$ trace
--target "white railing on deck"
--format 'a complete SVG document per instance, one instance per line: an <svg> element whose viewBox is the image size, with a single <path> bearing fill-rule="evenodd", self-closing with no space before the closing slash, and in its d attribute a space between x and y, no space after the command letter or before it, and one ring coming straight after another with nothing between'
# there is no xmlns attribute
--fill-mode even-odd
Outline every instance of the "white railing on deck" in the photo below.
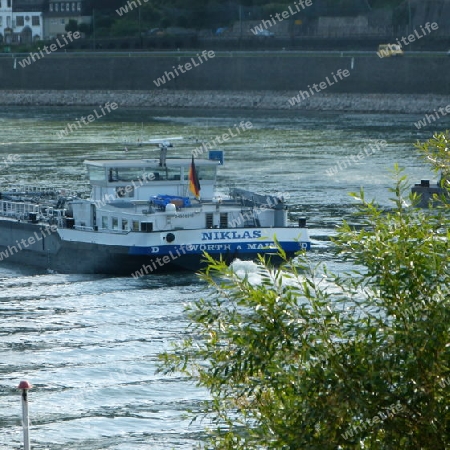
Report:
<svg viewBox="0 0 450 450"><path fill-rule="evenodd" d="M0 200L0 215L8 217L23 218L28 219L28 214L33 213L40 214L39 205L34 204L30 203L19 202L15 202L4 200Z"/></svg>
<svg viewBox="0 0 450 450"><path fill-rule="evenodd" d="M55 188L51 188L33 185L17 185L14 187L9 189L7 188L2 190L9 192L10 193L18 193L16 194L25 193L33 193L46 194L50 194L56 191L56 189Z"/></svg>

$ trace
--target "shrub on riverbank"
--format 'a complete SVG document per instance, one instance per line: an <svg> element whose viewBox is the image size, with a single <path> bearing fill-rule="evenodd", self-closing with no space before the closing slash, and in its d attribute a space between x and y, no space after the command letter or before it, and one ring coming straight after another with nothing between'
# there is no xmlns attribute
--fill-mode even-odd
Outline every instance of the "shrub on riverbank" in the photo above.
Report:
<svg viewBox="0 0 450 450"><path fill-rule="evenodd" d="M261 260L259 264L259 282L236 273L224 264L209 259L210 265L203 277L215 292L187 307L190 323L190 337L162 356L161 370L182 372L210 392L212 400L206 403L203 411L212 421L207 448L226 449L299 449L442 450L450 446L450 412L448 404L450 389L450 206L446 197L433 209L424 211L407 206L415 199L405 194L409 189L405 178L397 167L392 209L385 211L364 197L364 191L353 195L359 202L358 212L360 225L356 228L347 223L342 224L334 241L337 255L352 264L353 270L335 276L321 266L310 267L304 255L295 264L286 260L279 268L272 268ZM447 172L450 167L449 133L435 137L419 147L435 168ZM448 190L449 184L444 175L443 182Z"/></svg>

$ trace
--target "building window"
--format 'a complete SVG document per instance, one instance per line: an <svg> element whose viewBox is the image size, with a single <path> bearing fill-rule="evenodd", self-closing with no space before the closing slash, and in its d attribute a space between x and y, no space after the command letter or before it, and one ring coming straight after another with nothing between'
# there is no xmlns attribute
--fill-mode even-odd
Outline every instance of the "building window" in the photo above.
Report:
<svg viewBox="0 0 450 450"><path fill-rule="evenodd" d="M11 26L11 18L9 15L7 18L7 28L10 28Z"/></svg>
<svg viewBox="0 0 450 450"><path fill-rule="evenodd" d="M61 24L65 24L65 19L61 19Z"/></svg>
<svg viewBox="0 0 450 450"><path fill-rule="evenodd" d="M0 15L0 27L2 27L2 18ZM1 8L1 3L0 6Z"/></svg>
<svg viewBox="0 0 450 450"><path fill-rule="evenodd" d="M65 11L65 4L63 3L61 3L61 12Z"/></svg>
<svg viewBox="0 0 450 450"><path fill-rule="evenodd" d="M11 0L7 0L7 7L10 8L11 8Z"/></svg>
<svg viewBox="0 0 450 450"><path fill-rule="evenodd" d="M66 3L66 11L69 12L70 12L70 3Z"/></svg>
<svg viewBox="0 0 450 450"><path fill-rule="evenodd" d="M102 228L104 229L108 229L108 217L106 216L102 216Z"/></svg>
<svg viewBox="0 0 450 450"><path fill-rule="evenodd" d="M80 11L81 11L81 2L78 2L77 5L77 10Z"/></svg>
<svg viewBox="0 0 450 450"><path fill-rule="evenodd" d="M16 16L16 25L18 26L22 26L23 28L24 24L24 16Z"/></svg>
<svg viewBox="0 0 450 450"><path fill-rule="evenodd" d="M49 11L52 12L53 12L54 9L53 6L52 2L49 6Z"/></svg>
<svg viewBox="0 0 450 450"><path fill-rule="evenodd" d="M40 17L38 16L32 16L32 25L35 26L39 26L40 24Z"/></svg>
<svg viewBox="0 0 450 450"><path fill-rule="evenodd" d="M55 11L58 12L59 12L59 5L57 2L55 5Z"/></svg>
<svg viewBox="0 0 450 450"><path fill-rule="evenodd" d="M76 10L76 4L74 1L72 4L72 12L75 12Z"/></svg>

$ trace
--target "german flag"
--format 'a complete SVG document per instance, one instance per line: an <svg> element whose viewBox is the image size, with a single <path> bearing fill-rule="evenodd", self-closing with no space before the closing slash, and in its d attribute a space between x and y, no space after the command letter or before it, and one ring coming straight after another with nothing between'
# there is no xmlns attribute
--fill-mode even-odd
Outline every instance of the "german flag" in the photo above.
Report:
<svg viewBox="0 0 450 450"><path fill-rule="evenodd" d="M194 156L192 156L192 160L191 165L189 171L189 189L194 195L198 200L200 197L200 184L198 179L194 161Z"/></svg>

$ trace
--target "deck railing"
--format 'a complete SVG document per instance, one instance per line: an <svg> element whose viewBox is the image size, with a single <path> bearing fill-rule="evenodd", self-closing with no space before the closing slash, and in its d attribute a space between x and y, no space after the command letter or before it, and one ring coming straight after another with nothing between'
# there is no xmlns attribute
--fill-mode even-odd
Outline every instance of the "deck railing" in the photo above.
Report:
<svg viewBox="0 0 450 450"><path fill-rule="evenodd" d="M8 217L12 217L20 219L28 219L30 213L38 215L40 214L40 209L39 205L32 203L16 202L4 200L0 200L0 215Z"/></svg>

